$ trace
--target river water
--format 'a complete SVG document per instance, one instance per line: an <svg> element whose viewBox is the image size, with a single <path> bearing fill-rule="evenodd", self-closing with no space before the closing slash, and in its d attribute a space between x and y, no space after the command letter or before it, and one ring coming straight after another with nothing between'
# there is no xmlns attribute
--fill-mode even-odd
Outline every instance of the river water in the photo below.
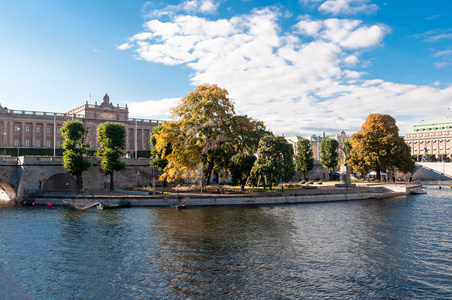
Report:
<svg viewBox="0 0 452 300"><path fill-rule="evenodd" d="M0 264L23 288L34 299L318 299L452 299L452 189L446 188L439 190L438 183L428 185L428 194L381 200L367 200L347 202L250 207L206 207L177 210L173 208L134 208L100 211L94 208L83 211L74 210L63 207L33 207L4 205L0 206Z"/></svg>

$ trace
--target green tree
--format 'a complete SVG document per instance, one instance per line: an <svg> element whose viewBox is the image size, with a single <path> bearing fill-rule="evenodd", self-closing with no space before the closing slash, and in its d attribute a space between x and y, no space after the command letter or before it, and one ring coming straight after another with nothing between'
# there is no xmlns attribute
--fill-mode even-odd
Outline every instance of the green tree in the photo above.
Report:
<svg viewBox="0 0 452 300"><path fill-rule="evenodd" d="M323 167L329 171L329 177L331 181L331 175L338 163L338 155L337 150L339 146L339 144L336 140L328 138L321 141L320 150L320 161Z"/></svg>
<svg viewBox="0 0 452 300"><path fill-rule="evenodd" d="M114 189L114 182L113 175L114 171L119 171L125 169L125 163L120 160L124 155L126 137L126 133L125 126L119 123L107 122L99 125L97 129L98 141L102 148L96 151L97 156L102 159L101 166L106 175L110 175L110 190L113 191Z"/></svg>
<svg viewBox="0 0 452 300"><path fill-rule="evenodd" d="M272 189L273 185L277 185L282 181L289 182L295 173L293 158L294 153L293 148L285 139L284 137L276 136L265 136L260 140L257 155L257 159L251 171L249 182L251 186L261 186Z"/></svg>
<svg viewBox="0 0 452 300"><path fill-rule="evenodd" d="M78 190L83 190L83 182L82 173L90 168L91 164L87 157L87 150L90 145L85 142L87 131L81 121L74 120L76 121L66 121L61 128L61 133L64 138L63 147L65 149L63 155L63 165L69 174L76 176Z"/></svg>
<svg viewBox="0 0 452 300"><path fill-rule="evenodd" d="M314 168L314 163L313 154L310 141L307 139L303 138L297 141L297 153L295 156L295 166L296 171L303 172L305 181L307 179L306 174Z"/></svg>
<svg viewBox="0 0 452 300"><path fill-rule="evenodd" d="M414 163L411 159L409 146L405 144L404 140L398 136L399 131L394 118L386 114L372 114L367 117L365 122L357 133L351 136L351 142L352 148L350 155L349 164L354 171L363 173L367 173L373 168L376 172L378 181L381 177L380 172L384 170L397 168L402 172L406 173L414 171Z"/></svg>
<svg viewBox="0 0 452 300"><path fill-rule="evenodd" d="M246 183L249 177L254 164L256 160L256 156L249 154L241 153L237 153L231 158L230 169L232 180L233 185L241 185L241 191L243 191Z"/></svg>
<svg viewBox="0 0 452 300"><path fill-rule="evenodd" d="M198 87L182 99L177 107L170 110L174 121L165 123L159 133L155 135L157 140L156 148L168 162L161 177L162 180L177 181L184 179L190 181L196 170L201 170L201 183L206 184L210 183L211 174L214 168L228 168L229 160L240 148L245 148L248 143L252 144L252 139L247 139L243 137L265 129L263 123L244 116L236 116L232 102L228 99L228 92L214 85L205 84ZM168 145L171 145L171 152L168 151Z"/></svg>

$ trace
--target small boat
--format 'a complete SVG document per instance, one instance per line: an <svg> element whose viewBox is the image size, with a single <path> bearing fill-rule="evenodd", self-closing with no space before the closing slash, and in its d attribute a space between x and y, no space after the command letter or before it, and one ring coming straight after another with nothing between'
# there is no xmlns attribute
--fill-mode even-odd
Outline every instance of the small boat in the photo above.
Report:
<svg viewBox="0 0 452 300"><path fill-rule="evenodd" d="M123 208L130 207L130 203L131 204L129 201L121 202L120 202L116 204L106 204L102 202L99 201L99 203L97 206L97 207L99 210L112 209Z"/></svg>
<svg viewBox="0 0 452 300"><path fill-rule="evenodd" d="M426 194L427 192L421 189L412 189L414 190L410 190L410 194Z"/></svg>

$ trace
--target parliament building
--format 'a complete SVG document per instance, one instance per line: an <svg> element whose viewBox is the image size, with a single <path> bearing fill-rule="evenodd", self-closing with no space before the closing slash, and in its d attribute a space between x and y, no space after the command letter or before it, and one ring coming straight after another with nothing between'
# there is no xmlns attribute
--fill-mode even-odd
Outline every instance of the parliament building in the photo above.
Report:
<svg viewBox="0 0 452 300"><path fill-rule="evenodd" d="M151 149L149 143L152 129L160 124L159 120L139 119L130 119L127 105L124 107L115 106L111 103L108 95L106 93L101 104L89 104L88 101L83 105L73 109L65 113L58 113L29 111L9 109L0 105L0 147L4 148L8 148L12 147L17 148L62 148L63 138L61 135L60 129L65 122L69 120L81 120L87 129L87 137L86 142L90 144L90 149L94 150L99 147L97 139L97 128L101 123L108 122L117 122L123 124L126 129L126 150L132 153L136 151Z"/></svg>
<svg viewBox="0 0 452 300"><path fill-rule="evenodd" d="M452 119L442 119L444 120L422 121L415 125L412 130L405 135L404 139L406 144L410 145L412 157L417 155L418 159L434 156L437 158L451 158L452 138Z"/></svg>

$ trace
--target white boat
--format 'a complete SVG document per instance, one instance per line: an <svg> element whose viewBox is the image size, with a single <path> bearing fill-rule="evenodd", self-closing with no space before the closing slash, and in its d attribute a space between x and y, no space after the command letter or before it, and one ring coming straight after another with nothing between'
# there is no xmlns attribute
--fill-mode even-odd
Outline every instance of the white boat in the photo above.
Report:
<svg viewBox="0 0 452 300"><path fill-rule="evenodd" d="M427 192L421 189L412 189L414 190L410 190L410 194L426 194Z"/></svg>

